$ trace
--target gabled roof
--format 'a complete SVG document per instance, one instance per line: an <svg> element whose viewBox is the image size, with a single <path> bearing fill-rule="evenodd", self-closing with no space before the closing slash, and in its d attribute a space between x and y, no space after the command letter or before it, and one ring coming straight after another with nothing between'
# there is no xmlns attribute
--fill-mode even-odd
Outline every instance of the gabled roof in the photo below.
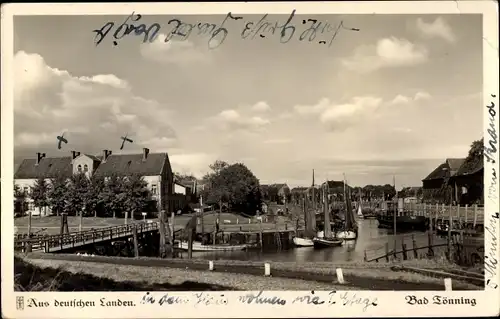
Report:
<svg viewBox="0 0 500 319"><path fill-rule="evenodd" d="M167 153L150 153L145 161L142 160L144 154L110 154L106 161L101 163L95 172L96 175L102 175L107 176L116 173L123 173L138 174L144 176L151 176L160 175L165 162L168 161L168 157Z"/></svg>
<svg viewBox="0 0 500 319"><path fill-rule="evenodd" d="M86 154L82 154L90 158L94 161L100 162L101 161L101 157L99 157L92 155Z"/></svg>
<svg viewBox="0 0 500 319"><path fill-rule="evenodd" d="M43 177L44 178L53 178L59 175L70 177L72 174L72 167L71 163L72 159L71 157L60 157L56 158L42 158L39 164L35 166L36 162L36 159L24 159L14 175L14 179L35 179Z"/></svg>
<svg viewBox="0 0 500 319"><path fill-rule="evenodd" d="M454 175L459 169L463 164L465 162L465 158L447 158L446 161L451 171L451 175Z"/></svg>
<svg viewBox="0 0 500 319"><path fill-rule="evenodd" d="M445 179L455 175L466 159L462 158L449 158L445 160L445 162L441 164L428 175L424 180L430 180Z"/></svg>
<svg viewBox="0 0 500 319"><path fill-rule="evenodd" d="M472 162L470 162L464 161L464 162L455 175L456 176L462 176L475 174L484 168L484 162L482 157L476 159Z"/></svg>

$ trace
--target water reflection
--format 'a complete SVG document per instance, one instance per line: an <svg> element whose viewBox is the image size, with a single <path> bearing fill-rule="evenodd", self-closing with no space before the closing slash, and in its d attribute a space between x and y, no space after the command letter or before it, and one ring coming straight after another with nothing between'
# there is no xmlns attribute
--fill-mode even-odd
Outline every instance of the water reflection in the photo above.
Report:
<svg viewBox="0 0 500 319"><path fill-rule="evenodd" d="M376 250L383 255L387 242L391 251L397 244L397 251L401 249L403 239L407 249L413 248L413 239L418 248L428 245L428 235L424 232L407 232L394 235L391 230L379 228L377 220L371 219L358 221L359 228L358 239L354 241L346 241L342 246L322 249L318 250L311 247L294 248L287 251L273 252L248 251L228 252L193 252L193 258L208 259L214 260L221 259L244 260L264 260L296 262L327 261L346 262L363 261L365 250L370 250L374 255ZM434 244L444 239L434 238Z"/></svg>

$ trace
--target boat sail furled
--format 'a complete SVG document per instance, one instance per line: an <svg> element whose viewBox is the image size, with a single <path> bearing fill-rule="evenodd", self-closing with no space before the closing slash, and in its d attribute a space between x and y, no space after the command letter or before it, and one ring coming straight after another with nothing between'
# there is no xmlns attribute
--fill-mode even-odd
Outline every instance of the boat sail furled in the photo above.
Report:
<svg viewBox="0 0 500 319"><path fill-rule="evenodd" d="M345 215L345 220L344 229L336 232L336 237L340 239L349 240L353 240L357 239L358 232L351 201L350 190L348 187L346 191L346 181L344 176L344 194L346 210Z"/></svg>
<svg viewBox="0 0 500 319"><path fill-rule="evenodd" d="M305 228L305 233L303 237L294 237L293 242L296 247L310 247L314 246L313 239L309 238L307 234L313 234L316 230L315 211L310 212L306 206L306 194L303 194L303 200L302 207L304 216ZM314 168L313 171L312 180L313 208L314 206Z"/></svg>
<svg viewBox="0 0 500 319"><path fill-rule="evenodd" d="M316 237L313 239L314 247L316 248L320 248L333 247L342 245L343 241L335 237L332 232L330 220L330 215L328 201L328 182L327 180L323 189L323 200L324 206L323 204L324 212L324 237Z"/></svg>

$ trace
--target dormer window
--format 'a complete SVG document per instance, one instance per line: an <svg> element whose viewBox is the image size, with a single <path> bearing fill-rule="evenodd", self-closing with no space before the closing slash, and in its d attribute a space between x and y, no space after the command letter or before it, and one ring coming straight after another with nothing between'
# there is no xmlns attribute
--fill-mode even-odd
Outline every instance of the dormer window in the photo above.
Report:
<svg viewBox="0 0 500 319"><path fill-rule="evenodd" d="M88 166L86 163L84 166L84 172L87 173L88 171Z"/></svg>
<svg viewBox="0 0 500 319"><path fill-rule="evenodd" d="M82 166L80 165L78 165L77 169L78 173L81 173L82 171Z"/></svg>

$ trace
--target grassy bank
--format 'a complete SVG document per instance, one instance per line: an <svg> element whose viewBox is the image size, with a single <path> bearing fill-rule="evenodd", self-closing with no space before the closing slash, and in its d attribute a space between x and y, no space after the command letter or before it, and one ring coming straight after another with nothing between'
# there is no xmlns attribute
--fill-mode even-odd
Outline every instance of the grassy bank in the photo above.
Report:
<svg viewBox="0 0 500 319"><path fill-rule="evenodd" d="M170 291L180 291L249 290L308 290L319 289L324 290L341 288L332 284L313 282L309 281L279 278L267 278L256 276L200 271L183 269L120 265L112 265L93 262L74 262L58 260L43 260L39 259L25 260L16 257L15 264L15 291L22 291Z"/></svg>
<svg viewBox="0 0 500 319"><path fill-rule="evenodd" d="M332 283L337 282L336 268L342 268L346 282L341 289L348 288L378 290L440 290L444 289L443 277L433 277L428 275L398 270L391 266L396 264L348 263L341 264L323 263L307 263L269 262L271 266L271 273L274 279L278 277L326 284L330 287ZM215 272L208 272L208 261L200 260L141 258L129 258L94 256L32 254L28 256L33 262L58 263L69 265L79 265L83 263L95 263L106 269L115 269L115 267L135 267L146 266L163 269L168 268L172 271L179 269L194 271L199 271L204 274L217 276L216 272L224 273L223 277L219 277L219 283L226 285L228 279L234 275L239 279L248 275L252 275L256 278L263 278L264 268L264 262L221 260L214 260ZM455 290L475 290L482 289L482 287L455 279L453 285ZM435 267L423 267L415 261L403 263L408 266L430 269L441 270L445 267L427 263ZM295 289L293 288L281 288L271 285L269 289ZM268 279L263 279L263 283L268 287Z"/></svg>

